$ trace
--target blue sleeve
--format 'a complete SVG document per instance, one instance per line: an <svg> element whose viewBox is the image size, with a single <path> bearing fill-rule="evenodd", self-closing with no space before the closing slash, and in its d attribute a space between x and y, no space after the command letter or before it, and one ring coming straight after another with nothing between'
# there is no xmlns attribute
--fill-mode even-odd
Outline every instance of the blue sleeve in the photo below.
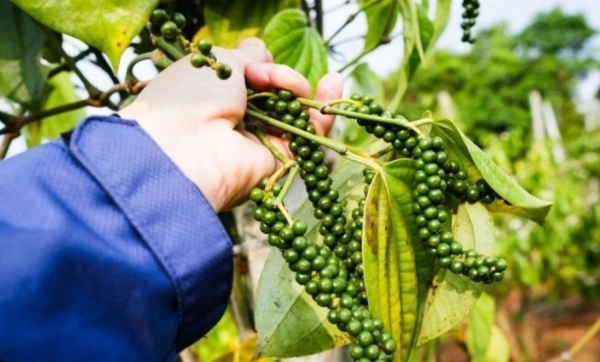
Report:
<svg viewBox="0 0 600 362"><path fill-rule="evenodd" d="M67 140L57 140L0 163L0 362L39 361L172 361L177 352L199 339L218 321L226 306L231 287L232 271L232 254L230 242L216 215L204 197L136 123L113 117L91 117L84 121Z"/></svg>

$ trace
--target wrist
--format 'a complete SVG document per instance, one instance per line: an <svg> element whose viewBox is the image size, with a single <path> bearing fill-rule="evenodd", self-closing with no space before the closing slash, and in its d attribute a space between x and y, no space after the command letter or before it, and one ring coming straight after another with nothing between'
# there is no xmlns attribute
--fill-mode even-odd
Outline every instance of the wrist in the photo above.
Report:
<svg viewBox="0 0 600 362"><path fill-rule="evenodd" d="M221 174L218 169L218 162L213 152L218 149L219 143L215 141L215 137L220 131L216 129L219 125L215 122L197 121L203 127L186 127L182 124L178 125L172 124L181 118L163 116L160 112L150 112L142 105L132 105L118 112L120 117L126 120L136 121L139 125L189 180L198 188L215 212L220 212L225 206L225 193L222 187ZM205 118L201 115L196 115L198 119ZM169 122L170 118L173 122Z"/></svg>

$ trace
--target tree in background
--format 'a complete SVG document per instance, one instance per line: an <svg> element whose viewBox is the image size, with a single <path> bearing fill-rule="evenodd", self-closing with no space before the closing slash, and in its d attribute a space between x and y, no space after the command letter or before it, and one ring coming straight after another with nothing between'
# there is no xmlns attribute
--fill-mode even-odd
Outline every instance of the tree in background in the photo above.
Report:
<svg viewBox="0 0 600 362"><path fill-rule="evenodd" d="M410 118L418 117L425 109L438 109L438 92L445 91L451 95L458 114L456 118L460 119L467 132L477 143L485 145L490 134L499 134L509 131L505 135L511 160L523 157L531 145L522 139L530 139L531 123L529 92L539 91L543 98L551 102L556 112L563 137L567 139L575 138L582 130L582 116L576 112L574 94L578 81L582 79L590 69L598 68L598 60L587 46L597 32L588 25L584 15L570 15L557 8L549 12L540 14L520 33L511 35L505 22L481 31L477 36L477 40L468 53L460 54L444 51L435 52L425 68L419 70L410 84L402 106L397 110ZM395 73L384 83L387 91L396 81Z"/></svg>

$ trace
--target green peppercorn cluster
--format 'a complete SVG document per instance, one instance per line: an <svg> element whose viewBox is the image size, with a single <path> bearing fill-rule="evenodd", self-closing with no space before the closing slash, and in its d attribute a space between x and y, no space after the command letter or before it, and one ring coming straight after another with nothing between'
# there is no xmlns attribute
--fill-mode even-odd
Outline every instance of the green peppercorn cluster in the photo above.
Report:
<svg viewBox="0 0 600 362"><path fill-rule="evenodd" d="M214 70L219 78L224 80L229 78L232 73L231 67L227 64L218 62L216 57L212 50L212 45L210 41L206 39L200 39L196 44L197 51L188 48L187 41L181 41L181 32L186 23L185 15L177 12L173 13L169 10L173 9L172 0L161 0L156 8L151 14L149 27L152 34L156 37L162 37L171 44L178 44L178 48L185 49L189 52L191 51L190 61L191 65L197 68L208 66Z"/></svg>
<svg viewBox="0 0 600 362"><path fill-rule="evenodd" d="M186 22L185 16L182 14L177 12L173 13L170 12L172 0L161 0L156 8L152 13L150 19L150 30L153 35L157 36L161 36L168 40L174 40L179 36Z"/></svg>
<svg viewBox="0 0 600 362"><path fill-rule="evenodd" d="M478 0L463 0L462 5L464 11L462 15L463 20L461 24L461 28L463 29L462 42L474 43L475 40L471 34L471 30L474 26L477 18L479 14L479 9L480 5Z"/></svg>
<svg viewBox="0 0 600 362"><path fill-rule="evenodd" d="M413 211L419 236L430 256L436 258L440 268L448 269L454 273L467 276L474 281L488 283L502 280L507 266L505 260L479 254L472 250L464 251L462 245L449 230L449 216L443 205L447 194L452 194L461 202L475 203L479 202L490 203L499 197L482 178L473 185L469 183L467 174L459 162L450 159L444 149L444 140L440 137L418 137L414 131L393 124L379 123L362 119L357 115L356 122L368 132L390 144L400 156L414 159L416 168L415 179L416 184L413 193ZM384 110L380 104L374 101L372 97L353 94L350 98L355 103L344 107L347 111L390 119L402 118Z"/></svg>
<svg viewBox="0 0 600 362"><path fill-rule="evenodd" d="M268 235L267 240L269 244L280 249L291 270L295 273L295 279L318 304L329 309L328 320L354 338L350 353L354 361L390 361L396 349L396 344L390 334L384 331L383 322L370 314L364 283L361 246L364 199L360 200L357 207L349 213L349 221L340 199L339 192L332 187L333 180L330 176L330 166L325 158L325 154L318 144L307 139L288 133L290 151L295 155L294 160L300 169L299 174L304 182L310 201L314 208L314 217L319 220L318 232L323 238L323 246L305 236L306 224L297 220L291 226L285 224L283 215L277 209L275 199L280 191L278 183L267 191L265 181L251 192L250 198L258 204L253 217L261 222L260 229ZM309 116L288 90L278 90L276 95L266 100L263 105L273 118L315 135L315 129L309 122ZM373 177L373 173L367 169L364 174L368 183Z"/></svg>
<svg viewBox="0 0 600 362"><path fill-rule="evenodd" d="M207 66L211 66L215 70L218 77L224 80L229 78L232 74L232 70L230 66L226 64L217 62L216 56L212 51L212 46L211 42L206 39L200 39L196 44L197 52L193 52L190 58L191 65L197 68Z"/></svg>

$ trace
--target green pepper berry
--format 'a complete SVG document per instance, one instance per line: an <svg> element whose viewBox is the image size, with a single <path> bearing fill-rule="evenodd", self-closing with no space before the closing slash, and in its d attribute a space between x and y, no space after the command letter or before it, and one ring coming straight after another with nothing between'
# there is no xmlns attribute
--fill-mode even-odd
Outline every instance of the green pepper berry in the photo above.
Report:
<svg viewBox="0 0 600 362"><path fill-rule="evenodd" d="M181 30L185 26L186 22L185 16L183 14L179 13L174 13L171 18L172 21L176 24L177 28Z"/></svg>
<svg viewBox="0 0 600 362"><path fill-rule="evenodd" d="M197 42L196 46L199 52L200 52L204 55L208 56L210 53L212 49L212 45L210 41L206 39L201 39Z"/></svg>
<svg viewBox="0 0 600 362"><path fill-rule="evenodd" d="M170 21L166 21L161 27L161 35L167 39L172 39L176 37L179 33L179 30L177 26L174 22Z"/></svg>
<svg viewBox="0 0 600 362"><path fill-rule="evenodd" d="M224 80L228 79L231 75L232 73L232 69L229 65L221 63L217 66L216 72L218 77L218 78Z"/></svg>
<svg viewBox="0 0 600 362"><path fill-rule="evenodd" d="M152 12L150 19L150 22L157 25L161 25L168 20L168 15L164 9L157 9Z"/></svg>

